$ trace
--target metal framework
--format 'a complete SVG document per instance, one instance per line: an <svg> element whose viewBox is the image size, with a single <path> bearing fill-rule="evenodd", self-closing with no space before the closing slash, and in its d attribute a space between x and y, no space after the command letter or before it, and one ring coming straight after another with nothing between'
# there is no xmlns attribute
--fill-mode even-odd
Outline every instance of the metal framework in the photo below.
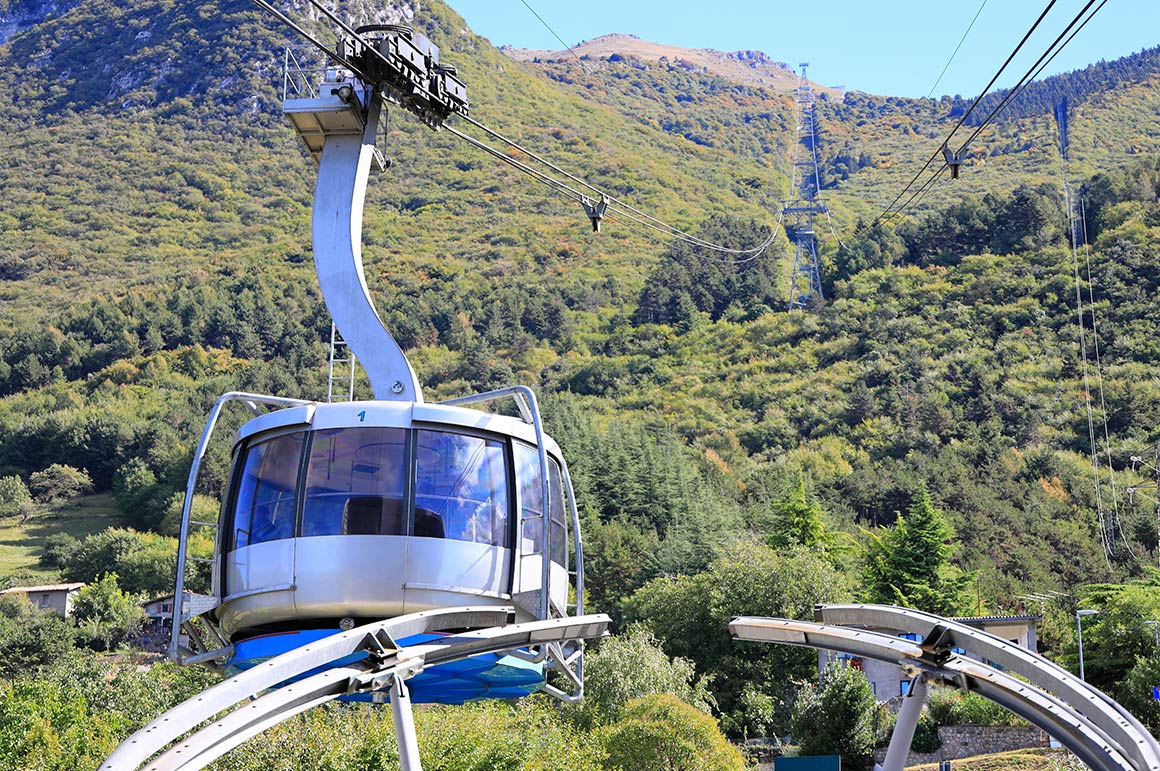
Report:
<svg viewBox="0 0 1160 771"><path fill-rule="evenodd" d="M1008 641L939 616L891 606L861 605L822 605L815 610L816 623L775 618L739 617L728 626L735 639L767 642L831 650L897 664L913 678L895 726L883 768L887 771L902 771L929 683L976 692L1016 713L1055 737L1091 768L1101 771L1160 771L1160 746L1138 720L1106 695L1056 665ZM900 638L898 633L919 635L919 643ZM997 665L992 667L968 657L969 653Z"/></svg>
<svg viewBox="0 0 1160 771"><path fill-rule="evenodd" d="M820 190L820 180L817 157L814 97L806 72L809 63L801 63L801 77L796 93L798 121L793 162L791 195L782 208L782 216L795 243L795 253L788 302L788 310L803 309L816 300L824 300L817 257L814 217L828 213L828 207L817 197ZM805 157L800 157L803 146L807 151Z"/></svg>
<svg viewBox="0 0 1160 771"><path fill-rule="evenodd" d="M602 614L512 624L513 608L465 607L418 613L376 622L334 635L286 653L227 680L174 707L129 737L100 767L100 771L196 771L270 727L341 696L368 694L376 701L391 701L403 771L421 771L406 680L428 668L483 654L511 651L537 646L558 648L569 641L606 636L610 618ZM456 630L432 642L402 647L397 641L410 636ZM331 667L308 677L302 676L321 667ZM184 735L209 722L190 736Z"/></svg>

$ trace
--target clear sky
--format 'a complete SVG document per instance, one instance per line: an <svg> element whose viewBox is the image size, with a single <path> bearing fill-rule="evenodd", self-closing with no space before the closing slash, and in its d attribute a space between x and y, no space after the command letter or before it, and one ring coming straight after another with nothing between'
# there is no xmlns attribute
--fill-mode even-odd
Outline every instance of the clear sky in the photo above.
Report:
<svg viewBox="0 0 1160 771"><path fill-rule="evenodd" d="M983 10L934 93L973 97L983 88L1050 1L1037 0L837 0L567 0L448 0L475 31L495 44L556 51L563 48L528 5L569 45L608 33L631 33L653 42L691 48L712 48L724 51L759 50L795 68L802 62L809 62L809 77L818 83L888 95L926 97L978 10ZM1110 0L1044 71L1044 75L1082 68L1101 59L1112 59L1160 44L1160 0ZM1013 85L1086 4L1086 0L1056 0L1054 7L997 83L997 87Z"/></svg>

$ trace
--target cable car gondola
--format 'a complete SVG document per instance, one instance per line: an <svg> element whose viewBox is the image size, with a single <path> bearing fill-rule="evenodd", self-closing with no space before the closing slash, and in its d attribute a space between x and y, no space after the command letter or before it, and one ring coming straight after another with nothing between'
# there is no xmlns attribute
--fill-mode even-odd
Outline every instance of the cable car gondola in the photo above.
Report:
<svg viewBox="0 0 1160 771"><path fill-rule="evenodd" d="M583 614L582 548L577 511L561 449L544 433L534 393L520 386L440 403L427 403L405 355L380 322L365 283L360 249L362 208L370 167L382 158L375 145L384 98L402 99L382 84L333 66L325 68L321 85L284 96L284 111L319 166L312 225L315 264L324 300L341 335L368 375L375 400L326 403L244 393L223 394L212 409L191 469L181 527L176 593L180 615L174 624L169 654L182 663L207 663L237 672L323 637L376 620L461 606L511 606L516 623ZM445 672L427 671L411 680L415 700L454 702L488 696L516 696L544 688L567 700L579 697L582 663L580 643L575 642L466 662ZM339 51L365 62L370 45L407 61L399 70L426 116L445 108L466 111L466 88L438 60L438 50L420 34L394 27L370 30L381 37L340 44ZM194 522L189 515L201 463L223 409L235 401L246 405L255 415L233 437L232 466L218 522ZM188 592L189 540L198 528L213 530L215 548L208 596ZM545 663L565 673L577 689L570 695L545 684ZM520 418L474 409L506 397L515 400ZM300 71L286 74L287 87L304 81Z"/></svg>

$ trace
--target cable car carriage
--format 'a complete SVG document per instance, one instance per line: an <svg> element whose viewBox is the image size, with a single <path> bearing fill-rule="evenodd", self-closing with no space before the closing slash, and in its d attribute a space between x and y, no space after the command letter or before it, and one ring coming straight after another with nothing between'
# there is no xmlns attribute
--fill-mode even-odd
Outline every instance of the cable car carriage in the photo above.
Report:
<svg viewBox="0 0 1160 771"><path fill-rule="evenodd" d="M327 65L318 86L300 71L286 73L286 88L304 84L299 91L284 94L284 111L319 167L312 226L315 264L323 296L338 331L367 374L376 400L326 403L240 393L223 394L213 408L191 467L180 533L174 622L169 655L182 663L206 663L235 672L337 632L382 619L449 607L512 606L516 623L583 614L582 550L577 512L560 447L544 434L534 393L522 386L439 403L427 403L404 353L380 322L364 279L360 247L363 199L371 166L386 168L376 145L384 99L420 107L425 121L466 109L466 94L450 67L438 65L438 48L402 26L360 29L334 58L385 73L377 80ZM540 688L572 701L582 690L582 644L574 642L438 667L409 679L416 700L452 702L489 696L519 696ZM190 510L203 458L224 406L239 401L255 414L233 437L232 467L218 522L194 522ZM211 530L215 545L208 596L189 592L191 533ZM507 397L516 400L519 418L470 408ZM545 664L564 673L577 690L570 695L545 684Z"/></svg>

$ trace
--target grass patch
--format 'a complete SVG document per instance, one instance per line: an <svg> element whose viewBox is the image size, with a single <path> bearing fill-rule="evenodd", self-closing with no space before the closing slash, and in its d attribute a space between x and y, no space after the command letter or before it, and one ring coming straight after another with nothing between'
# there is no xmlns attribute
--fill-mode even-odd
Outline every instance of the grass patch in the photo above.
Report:
<svg viewBox="0 0 1160 771"><path fill-rule="evenodd" d="M0 519L0 580L10 576L18 577L20 582L32 581L55 582L58 577L57 570L40 566L38 561L48 537L58 533L67 533L79 539L122 523L121 513L109 493L83 497L33 517L22 523L18 518Z"/></svg>
<svg viewBox="0 0 1160 771"><path fill-rule="evenodd" d="M1079 760L1065 750L1046 748L1033 748L953 760L952 765L955 771L1078 771L1086 767ZM939 763L931 763L908 767L908 771L938 771Z"/></svg>

